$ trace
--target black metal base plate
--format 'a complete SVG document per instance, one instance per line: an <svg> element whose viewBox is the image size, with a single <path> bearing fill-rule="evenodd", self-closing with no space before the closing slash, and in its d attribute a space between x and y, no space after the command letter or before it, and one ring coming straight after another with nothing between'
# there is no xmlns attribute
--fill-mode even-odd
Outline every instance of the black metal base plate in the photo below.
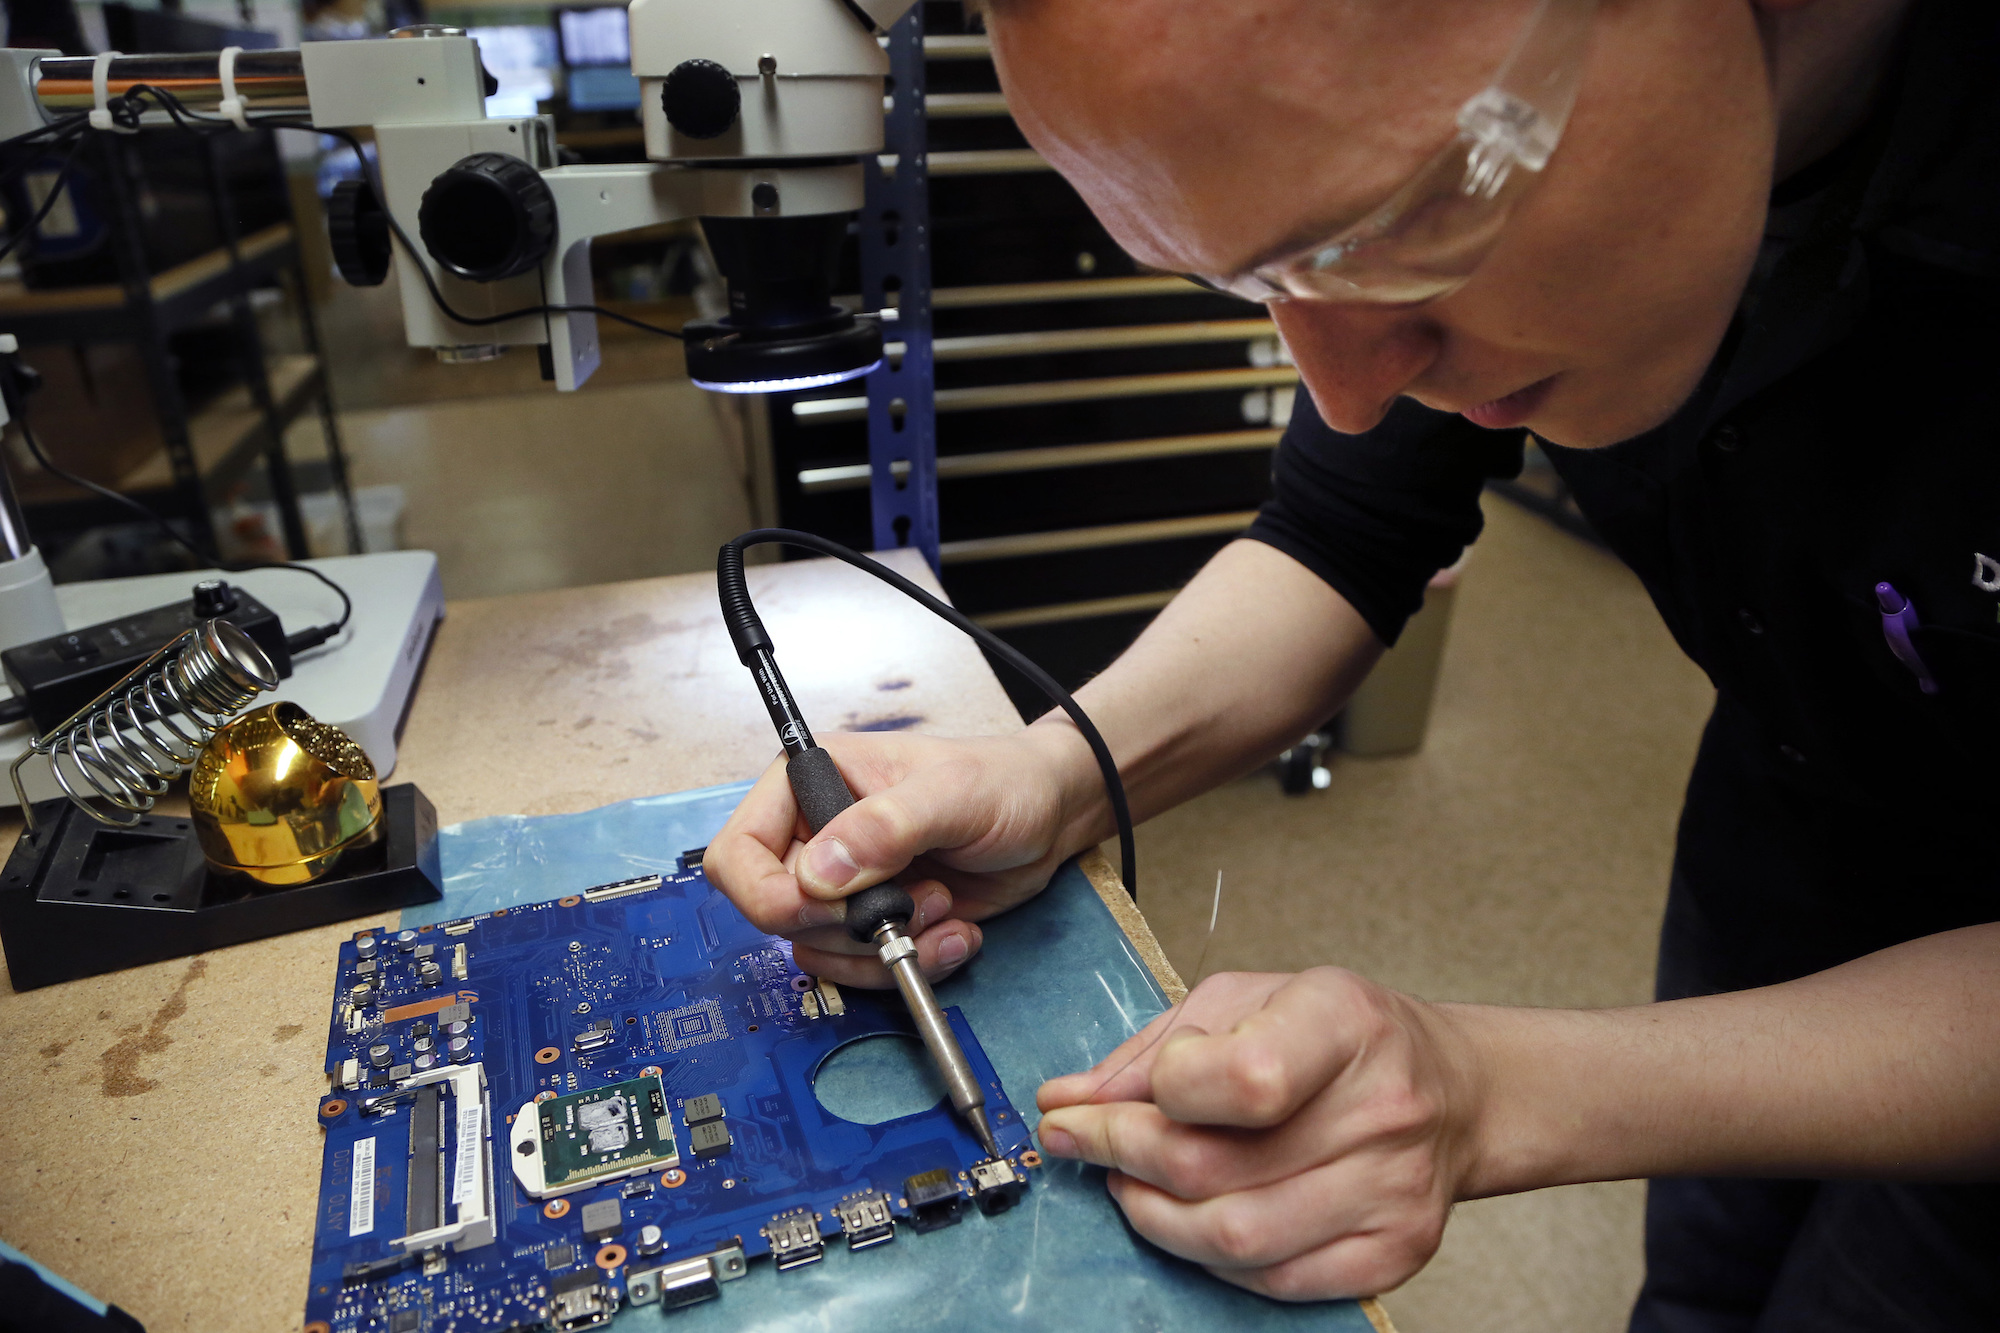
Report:
<svg viewBox="0 0 2000 1333"><path fill-rule="evenodd" d="M442 881L435 809L413 783L383 788L383 837L370 848L359 849L327 878L304 885L253 892L252 881L209 868L189 818L147 817L130 829L108 829L61 799L36 803L37 834L22 836L0 874L0 938L14 990L21 991L439 899Z"/></svg>

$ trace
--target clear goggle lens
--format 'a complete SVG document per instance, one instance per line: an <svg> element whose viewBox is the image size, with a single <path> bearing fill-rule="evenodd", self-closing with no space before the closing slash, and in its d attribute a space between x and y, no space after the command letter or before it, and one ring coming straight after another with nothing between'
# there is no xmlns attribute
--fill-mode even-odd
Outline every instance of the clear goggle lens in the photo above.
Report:
<svg viewBox="0 0 2000 1333"><path fill-rule="evenodd" d="M1302 300L1407 305L1436 299L1460 288L1491 253L1516 205L1545 167L1561 137L1580 82L1594 0L1543 0L1495 82L1461 107L1456 136L1383 205L1327 242L1228 279L1196 278L1205 286L1254 301Z"/></svg>

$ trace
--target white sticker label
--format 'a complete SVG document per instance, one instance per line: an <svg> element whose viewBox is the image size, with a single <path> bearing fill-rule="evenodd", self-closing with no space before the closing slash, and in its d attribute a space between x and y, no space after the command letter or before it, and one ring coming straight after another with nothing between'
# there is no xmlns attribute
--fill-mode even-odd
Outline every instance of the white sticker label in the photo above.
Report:
<svg viewBox="0 0 2000 1333"><path fill-rule="evenodd" d="M356 1237L370 1233L374 1228L375 1194L375 1139L371 1137L356 1142L353 1147L350 1198L349 1237Z"/></svg>
<svg viewBox="0 0 2000 1333"><path fill-rule="evenodd" d="M483 1106L479 1101L461 1097L459 1101L457 1123L457 1156L452 1197L454 1207L459 1206L467 1193L478 1188L476 1167L483 1137Z"/></svg>

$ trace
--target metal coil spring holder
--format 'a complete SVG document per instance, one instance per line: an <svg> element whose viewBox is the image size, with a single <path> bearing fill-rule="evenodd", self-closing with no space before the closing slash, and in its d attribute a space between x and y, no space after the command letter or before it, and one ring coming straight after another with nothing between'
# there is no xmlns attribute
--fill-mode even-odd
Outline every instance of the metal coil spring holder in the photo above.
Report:
<svg viewBox="0 0 2000 1333"><path fill-rule="evenodd" d="M227 620L213 619L182 633L70 718L32 742L9 770L29 834L35 831L34 811L21 777L21 766L33 755L45 756L55 780L75 805L104 825L134 827L173 780L193 765L206 743L261 693L277 688L279 676L266 655L248 635ZM114 808L108 815L90 800L93 795Z"/></svg>

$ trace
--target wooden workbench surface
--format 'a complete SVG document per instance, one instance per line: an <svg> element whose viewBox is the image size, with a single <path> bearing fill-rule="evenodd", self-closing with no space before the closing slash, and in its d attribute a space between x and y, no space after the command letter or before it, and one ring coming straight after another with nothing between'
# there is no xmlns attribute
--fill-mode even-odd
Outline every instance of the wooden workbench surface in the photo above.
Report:
<svg viewBox="0 0 2000 1333"><path fill-rule="evenodd" d="M332 965L339 940L386 915L0 998L0 1237L140 1319L150 1332L257 1333L300 1326L321 1155L316 1121ZM777 753L770 724L721 627L712 576L698 575L453 604L432 650L392 780L418 782L445 824L500 813L549 814L755 776ZM749 581L806 716L824 730L908 728L959 735L1004 733L1021 725L1003 690L972 643L893 591L831 561L753 567ZM1122 902L1121 921L1166 982L1174 984L1138 914ZM0 828L0 852L10 847L20 828L17 815ZM894 562L935 589L919 560ZM1114 883L1099 862L1100 889Z"/></svg>

